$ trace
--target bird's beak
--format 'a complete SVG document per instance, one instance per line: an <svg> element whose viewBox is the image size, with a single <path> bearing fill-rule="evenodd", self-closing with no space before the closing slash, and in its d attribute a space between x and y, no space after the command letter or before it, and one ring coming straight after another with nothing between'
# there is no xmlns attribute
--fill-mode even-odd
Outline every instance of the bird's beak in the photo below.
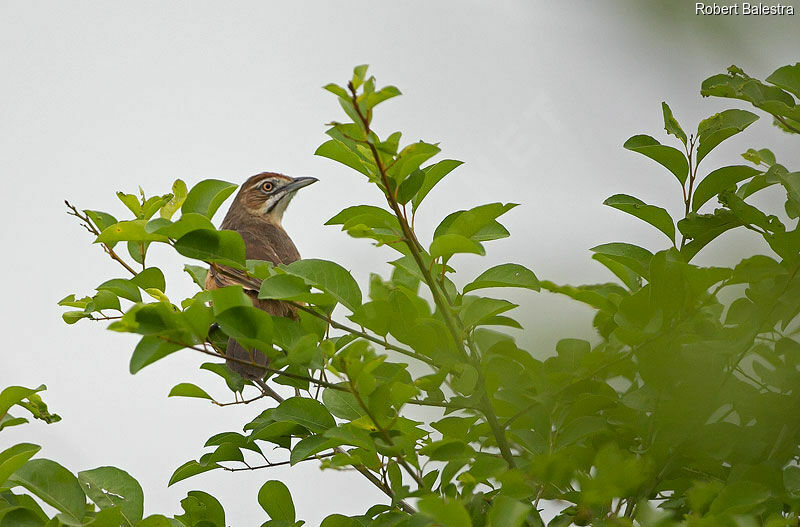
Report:
<svg viewBox="0 0 800 527"><path fill-rule="evenodd" d="M318 181L318 179L313 177L298 177L293 179L290 183L283 188L284 191L288 191L290 192L295 191L312 184Z"/></svg>

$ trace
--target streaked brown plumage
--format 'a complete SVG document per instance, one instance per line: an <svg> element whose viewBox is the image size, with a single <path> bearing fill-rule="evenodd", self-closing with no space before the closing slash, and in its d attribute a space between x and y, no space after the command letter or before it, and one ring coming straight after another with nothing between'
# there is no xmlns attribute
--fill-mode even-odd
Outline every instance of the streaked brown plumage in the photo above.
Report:
<svg viewBox="0 0 800 527"><path fill-rule="evenodd" d="M293 178L277 173L265 172L251 177L240 187L220 228L239 232L245 242L246 258L268 261L274 264L287 264L300 259L299 252L281 224L283 214L289 202L297 190L318 180L308 177ZM205 286L209 290L232 285L242 285L257 307L274 316L297 318L296 308L285 302L259 299L253 285L219 272L212 266L207 276ZM258 364L267 365L267 356L257 351L249 352L231 338L227 346L227 356L242 360L254 361ZM264 369L228 360L226 366L248 379L262 379L265 373ZM238 274L231 268L222 268L231 274Z"/></svg>

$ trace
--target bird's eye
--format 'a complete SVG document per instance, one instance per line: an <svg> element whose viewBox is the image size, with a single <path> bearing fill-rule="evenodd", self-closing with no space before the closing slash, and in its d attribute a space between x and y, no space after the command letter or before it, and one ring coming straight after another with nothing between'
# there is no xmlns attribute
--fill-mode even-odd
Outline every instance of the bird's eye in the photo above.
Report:
<svg viewBox="0 0 800 527"><path fill-rule="evenodd" d="M261 186L261 190L265 192L269 192L273 190L274 186L272 182L266 181L264 182L263 182Z"/></svg>

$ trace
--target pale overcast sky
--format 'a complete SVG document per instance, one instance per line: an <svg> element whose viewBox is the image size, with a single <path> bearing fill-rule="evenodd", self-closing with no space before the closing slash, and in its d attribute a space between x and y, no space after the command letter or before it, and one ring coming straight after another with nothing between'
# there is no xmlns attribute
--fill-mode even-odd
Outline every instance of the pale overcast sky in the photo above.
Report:
<svg viewBox="0 0 800 527"><path fill-rule="evenodd" d="M374 124L381 134L404 130L404 140L441 141L443 156L467 162L429 196L416 222L424 238L448 212L493 200L522 203L503 219L513 237L489 244L486 258L464 257L456 262L463 284L485 266L511 261L528 265L539 277L566 284L605 281L612 277L590 258L589 247L609 241L626 241L657 249L664 247L660 233L601 204L606 197L622 191L679 213L681 192L673 178L651 162L620 147L629 136L644 132L666 142L659 103L666 99L688 132L699 120L722 109L747 104L699 97L700 81L734 63L761 79L780 66L800 61L800 17L695 16L693 2L401 1L280 2L250 1L35 2L2 0L0 4L0 168L4 188L0 227L5 298L2 320L5 350L0 361L0 386L48 384L46 399L64 421L50 426L37 423L0 433L0 449L23 440L44 445L40 456L56 459L75 472L108 464L127 469L145 488L147 513L176 513L187 490L204 489L222 500L231 526L259 525L266 517L255 499L261 482L277 477L290 485L300 517L313 526L329 513L358 514L383 496L356 473L320 472L314 464L249 473L213 472L164 488L174 468L200 455L206 438L220 431L238 430L261 409L253 407L216 408L203 401L165 398L172 385L192 381L223 398L227 389L213 375L196 370L203 357L181 352L131 377L127 364L137 337L104 331L102 323L63 324L56 302L68 293L89 294L98 283L123 274L64 211L65 197L78 206L123 214L114 191L166 193L175 177L191 184L208 177L237 182L264 170L319 177L320 182L298 194L283 222L304 256L337 260L365 285L370 271L388 272L389 249L377 249L322 224L346 205L380 202L379 195L358 175L312 153L325 138L324 123L342 118L335 98L320 88L329 81L345 82L355 64L369 63L380 84L396 84L405 95L380 107ZM517 338L538 357L548 356L557 337L592 337L590 311L564 299L526 292L514 294L525 329ZM736 164L746 148L772 146L781 162L797 170L800 164L797 145L762 120L721 147L703 164ZM697 259L731 261L761 245L751 232L729 233ZM152 259L167 270L172 299L194 293L178 257L158 247Z"/></svg>

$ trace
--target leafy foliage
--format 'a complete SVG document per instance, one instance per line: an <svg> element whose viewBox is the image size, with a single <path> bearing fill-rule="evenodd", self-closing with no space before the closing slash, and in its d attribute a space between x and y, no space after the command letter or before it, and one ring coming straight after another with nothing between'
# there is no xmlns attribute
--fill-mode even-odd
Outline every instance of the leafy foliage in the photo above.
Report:
<svg viewBox="0 0 800 527"><path fill-rule="evenodd" d="M349 120L332 123L317 154L352 167L385 197L385 208L354 204L328 220L348 234L395 250L391 276L371 275L368 291L362 291L345 267L323 260L302 260L286 266L246 260L238 233L216 230L209 220L235 187L212 179L188 188L177 180L172 193L154 197L118 194L134 218L119 220L102 211L70 209L130 276L104 281L94 295L62 299L67 324L87 318L112 320L109 329L141 335L130 362L133 373L172 353L187 350L224 359L229 336L270 357L267 382L244 400L252 385L218 362L202 364L234 392L234 403L216 402L204 388L186 383L177 384L169 395L208 399L219 406L274 400L239 431L222 431L205 441L207 451L177 468L169 484L212 470L259 468L313 461L328 469L356 469L388 496L358 517L328 515L322 526L541 526L544 502L560 510L548 525L796 525L800 510L799 426L796 419L800 390L800 227L800 174L781 166L768 149L749 149L742 157L755 166L731 165L700 173L697 166L723 141L745 130L758 116L742 110L726 110L705 120L688 136L668 105L662 102L665 131L679 142L676 149L644 134L631 137L623 146L654 160L680 183L684 217L674 218L663 207L620 193L604 202L655 227L670 241L651 250L620 241L593 247L593 254L620 282L574 286L542 280L520 263L508 263L486 269L461 289L454 278L461 254L485 254L486 243L510 235L499 221L515 204L491 203L447 214L424 246L413 226L421 202L460 161L432 161L440 147L420 140L401 147L399 131L381 139L371 126L377 105L400 94L395 87L378 88L360 65L345 86L327 85ZM198 490L188 493L180 516L141 518L142 490L128 474L108 466L74 475L53 461L31 458L39 447L22 443L0 453L0 526L23 517L30 525L150 525L225 526L225 512L215 498ZM563 294L595 309L596 343L565 337L543 361L518 347L512 335L497 328L522 328L512 315L515 304L482 293L509 287ZM178 254L213 265L225 264L240 282L263 298L291 301L300 312L298 321L273 317L253 307L240 286L203 292L179 301L168 298L163 273L146 265L147 249L153 242L171 246ZM742 99L773 115L780 129L797 132L798 67L782 67L762 83L734 67L703 82L702 94ZM731 267L701 267L691 262L696 254L728 229L747 228L765 240L764 249ZM302 524L286 486L270 479L255 493L272 526ZM6 412L16 403L40 418L54 420L33 391L14 387L0 394L1 427L20 423ZM762 212L746 199L770 185L786 193L785 211ZM10 490L20 486L60 511L56 520L47 519L33 500ZM265 446L284 454L286 460L255 464ZM205 269L191 264L185 268L202 289ZM291 386L297 395L285 400L268 385ZM416 406L439 412L424 422L414 419ZM115 251L123 241L138 270ZM715 198L721 205L711 212L701 212Z"/></svg>

